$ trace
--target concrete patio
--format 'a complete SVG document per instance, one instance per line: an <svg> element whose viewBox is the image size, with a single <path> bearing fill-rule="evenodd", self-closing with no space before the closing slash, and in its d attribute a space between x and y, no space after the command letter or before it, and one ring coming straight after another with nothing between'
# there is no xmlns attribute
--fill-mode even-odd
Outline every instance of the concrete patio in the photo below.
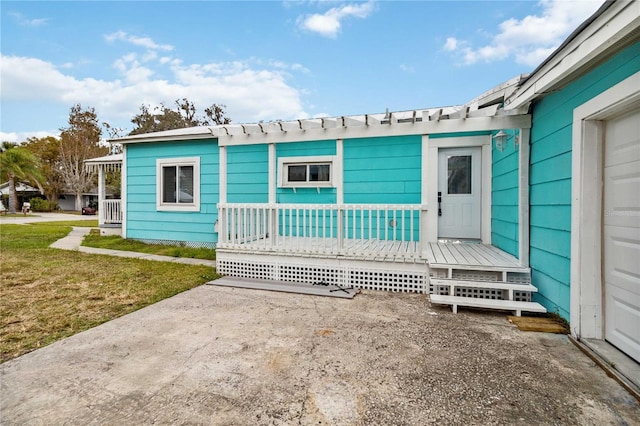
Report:
<svg viewBox="0 0 640 426"><path fill-rule="evenodd" d="M350 300L204 285L0 365L1 383L0 421L3 425L46 424L393 424L638 424L640 409L637 401L562 335L521 332L500 314L466 311L453 315L448 308L431 307L426 295L366 291Z"/></svg>

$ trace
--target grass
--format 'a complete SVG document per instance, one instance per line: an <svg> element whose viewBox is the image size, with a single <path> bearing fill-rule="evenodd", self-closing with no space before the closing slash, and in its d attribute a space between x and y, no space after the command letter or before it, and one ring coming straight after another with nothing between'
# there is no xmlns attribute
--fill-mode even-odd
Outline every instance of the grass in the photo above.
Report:
<svg viewBox="0 0 640 426"><path fill-rule="evenodd" d="M101 236L98 232L92 233L83 240L82 246L118 250L131 251L175 257L215 260L215 250L204 248L193 248L182 246L147 244L143 242L128 239L124 239L118 236Z"/></svg>
<svg viewBox="0 0 640 426"><path fill-rule="evenodd" d="M51 243L67 235L73 226L97 226L91 222L54 222L25 225L2 224L0 230L0 361L3 362L169 297L217 278L215 269L211 267L105 256L48 248Z"/></svg>

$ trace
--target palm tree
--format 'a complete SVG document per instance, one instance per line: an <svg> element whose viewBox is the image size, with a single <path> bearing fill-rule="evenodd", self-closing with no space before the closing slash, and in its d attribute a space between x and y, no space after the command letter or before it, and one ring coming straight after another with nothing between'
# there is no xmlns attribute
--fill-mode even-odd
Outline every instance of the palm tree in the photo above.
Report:
<svg viewBox="0 0 640 426"><path fill-rule="evenodd" d="M43 177L39 167L39 160L28 150L11 143L3 142L0 155L0 179L9 181L9 213L16 213L17 207L16 181L21 181L25 180L37 185L41 192L43 192L42 185Z"/></svg>

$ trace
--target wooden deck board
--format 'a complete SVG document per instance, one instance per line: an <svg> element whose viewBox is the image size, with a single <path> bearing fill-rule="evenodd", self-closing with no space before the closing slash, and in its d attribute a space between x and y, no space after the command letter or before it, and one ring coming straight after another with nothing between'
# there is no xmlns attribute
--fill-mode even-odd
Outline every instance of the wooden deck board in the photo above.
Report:
<svg viewBox="0 0 640 426"><path fill-rule="evenodd" d="M425 262L435 267L487 268L510 268L517 269L521 267L518 259L494 246L476 243L452 243L448 242L426 243L422 246L417 241L393 241L369 239L345 239L343 248L339 254L337 238L330 238L278 236L273 247L268 240L262 239L227 248L231 250L248 251L254 253L277 254L277 253L307 256L330 257L343 256L354 259L372 261L415 262ZM420 253L421 246L424 253Z"/></svg>

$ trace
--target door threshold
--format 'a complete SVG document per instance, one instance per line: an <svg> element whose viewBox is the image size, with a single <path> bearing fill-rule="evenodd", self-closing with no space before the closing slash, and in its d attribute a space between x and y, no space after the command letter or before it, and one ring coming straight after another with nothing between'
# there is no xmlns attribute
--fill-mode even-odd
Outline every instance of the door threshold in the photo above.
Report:
<svg viewBox="0 0 640 426"><path fill-rule="evenodd" d="M570 340L602 368L606 371L608 375L617 381L640 402L640 364L606 341L599 339L584 338L577 340L569 335Z"/></svg>
<svg viewBox="0 0 640 426"><path fill-rule="evenodd" d="M454 238L439 238L437 243L450 244L481 244L481 240L480 239L476 239Z"/></svg>

